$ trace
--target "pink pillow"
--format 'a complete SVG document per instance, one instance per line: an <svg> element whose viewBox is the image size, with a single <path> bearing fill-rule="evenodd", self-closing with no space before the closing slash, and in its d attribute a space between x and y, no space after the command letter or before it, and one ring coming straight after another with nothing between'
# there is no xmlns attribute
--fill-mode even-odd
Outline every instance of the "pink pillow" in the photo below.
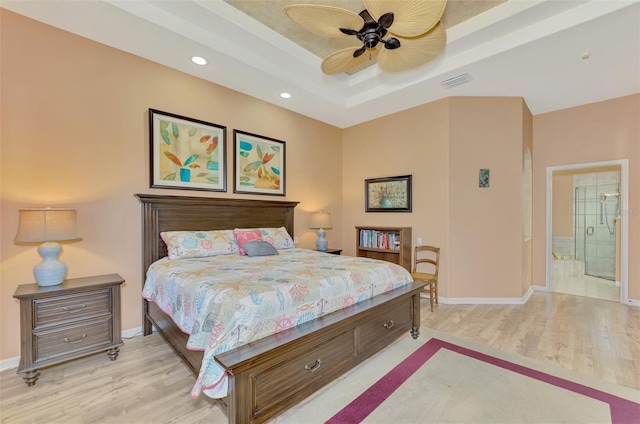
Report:
<svg viewBox="0 0 640 424"><path fill-rule="evenodd" d="M253 241L262 241L262 234L260 229L256 229L246 230L234 229L234 235L237 241L240 255L246 256L247 254L242 248L245 243Z"/></svg>

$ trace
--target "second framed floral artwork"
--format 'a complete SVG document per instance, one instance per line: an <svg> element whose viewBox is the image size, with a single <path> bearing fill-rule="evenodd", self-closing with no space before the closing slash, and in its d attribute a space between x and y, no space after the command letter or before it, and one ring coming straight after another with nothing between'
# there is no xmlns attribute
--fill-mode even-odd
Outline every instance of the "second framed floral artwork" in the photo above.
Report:
<svg viewBox="0 0 640 424"><path fill-rule="evenodd" d="M153 109L149 109L151 149L151 177L150 188L166 188L221 191L226 191L226 128L227 127Z"/></svg>
<svg viewBox="0 0 640 424"><path fill-rule="evenodd" d="M261 194L286 196L286 169L285 142L271 138L234 129L234 193Z"/></svg>
<svg viewBox="0 0 640 424"><path fill-rule="evenodd" d="M412 177L411 175L369 179L365 179L365 212L412 212L412 189L411 185Z"/></svg>

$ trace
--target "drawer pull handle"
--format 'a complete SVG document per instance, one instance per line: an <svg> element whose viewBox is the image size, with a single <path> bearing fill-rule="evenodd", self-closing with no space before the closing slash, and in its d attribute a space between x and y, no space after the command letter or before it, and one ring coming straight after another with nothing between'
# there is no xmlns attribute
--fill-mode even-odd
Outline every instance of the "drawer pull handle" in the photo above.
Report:
<svg viewBox="0 0 640 424"><path fill-rule="evenodd" d="M86 332L85 334L82 335L81 338L77 339L78 340L73 340L73 341L68 338L66 338L63 340L65 343L72 344L82 342L87 336Z"/></svg>
<svg viewBox="0 0 640 424"><path fill-rule="evenodd" d="M83 304L79 307L74 308L64 307L63 309L65 312L72 313L80 312L85 309L86 306L88 305L84 304Z"/></svg>
<svg viewBox="0 0 640 424"><path fill-rule="evenodd" d="M390 321L384 324L384 327L388 329L390 329L394 326L394 322L395 321L391 320Z"/></svg>
<svg viewBox="0 0 640 424"><path fill-rule="evenodd" d="M321 361L320 359L316 359L315 363L311 366L307 365L305 365L304 369L310 372L313 373L319 369L321 365Z"/></svg>

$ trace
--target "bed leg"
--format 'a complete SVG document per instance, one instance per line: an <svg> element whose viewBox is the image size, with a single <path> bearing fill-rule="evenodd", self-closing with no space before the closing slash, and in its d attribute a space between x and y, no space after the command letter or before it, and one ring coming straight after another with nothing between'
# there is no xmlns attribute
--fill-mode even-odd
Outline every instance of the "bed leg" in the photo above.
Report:
<svg viewBox="0 0 640 424"><path fill-rule="evenodd" d="M411 335L413 339L417 339L419 337L421 321L420 296L419 292L417 295L413 295L412 303L413 315L413 325L411 331Z"/></svg>
<svg viewBox="0 0 640 424"><path fill-rule="evenodd" d="M413 339L417 339L419 337L419 333L420 333L419 327L412 327L411 331L411 335Z"/></svg>
<svg viewBox="0 0 640 424"><path fill-rule="evenodd" d="M151 321L148 317L148 302L147 300L143 300L143 335L146 336L152 334L153 329L153 325Z"/></svg>

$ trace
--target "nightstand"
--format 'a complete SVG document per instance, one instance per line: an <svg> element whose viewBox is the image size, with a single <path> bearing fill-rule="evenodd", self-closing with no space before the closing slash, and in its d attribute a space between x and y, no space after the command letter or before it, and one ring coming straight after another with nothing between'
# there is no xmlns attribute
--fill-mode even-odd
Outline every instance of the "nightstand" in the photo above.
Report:
<svg viewBox="0 0 640 424"><path fill-rule="evenodd" d="M118 274L105 275L71 279L67 279L61 285L41 287L36 284L19 285L13 297L20 300L21 354L18 373L26 373L23 377L28 386L34 385L39 377L41 368L106 350L111 361L116 360L121 345L120 300L120 286L125 280Z"/></svg>
<svg viewBox="0 0 640 424"><path fill-rule="evenodd" d="M341 255L342 249L337 249L329 248L324 252L327 253L337 255Z"/></svg>

